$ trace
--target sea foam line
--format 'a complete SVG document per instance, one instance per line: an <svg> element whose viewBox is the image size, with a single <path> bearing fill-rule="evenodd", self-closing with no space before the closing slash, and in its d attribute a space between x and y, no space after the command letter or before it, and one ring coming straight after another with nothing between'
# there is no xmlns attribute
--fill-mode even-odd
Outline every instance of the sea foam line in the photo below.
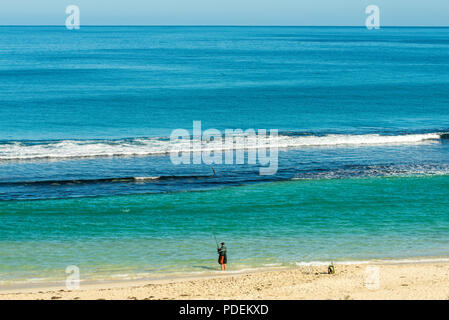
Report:
<svg viewBox="0 0 449 320"><path fill-rule="evenodd" d="M415 258L409 258L387 259L380 259L364 260L346 260L342 261L334 260L333 263L340 265L356 265L379 264L409 264L432 263L444 263L449 262L449 258L443 257L424 257L422 258L419 257ZM301 261L299 262L295 262L295 265L301 267L314 267L327 266L332 261L311 261L307 262Z"/></svg>
<svg viewBox="0 0 449 320"><path fill-rule="evenodd" d="M301 135L280 135L271 140L268 146L266 140L262 141L258 136L243 136L235 135L234 140L229 144L225 144L220 141L202 141L198 143L182 141L174 143L166 138L142 138L115 140L71 140L49 141L34 141L30 142L18 141L11 141L0 143L0 161L47 159L60 159L106 157L140 156L163 155L168 154L174 149L180 152L216 152L230 150L247 150L265 148L271 146L281 149L298 149L312 147L325 147L387 145L427 143L434 143L447 138L449 134L443 133L428 133L424 134L409 134L389 136L376 134L356 135L333 134L320 136L314 135L305 136Z"/></svg>

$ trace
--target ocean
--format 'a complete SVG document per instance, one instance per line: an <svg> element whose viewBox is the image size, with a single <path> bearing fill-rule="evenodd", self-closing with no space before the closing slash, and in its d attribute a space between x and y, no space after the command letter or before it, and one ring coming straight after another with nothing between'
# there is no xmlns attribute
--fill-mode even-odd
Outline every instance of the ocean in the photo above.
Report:
<svg viewBox="0 0 449 320"><path fill-rule="evenodd" d="M230 271L321 263L384 260L395 261L449 259L449 28L383 28L378 30L350 27L84 27L73 32L61 27L0 27L0 284L41 283L65 280L67 265L79 266L82 281L137 279L218 272L215 236L228 244ZM173 164L169 156L171 132L176 129L192 130L193 121L201 121L202 129L277 129L280 143L278 169L274 175L259 175L259 164ZM257 148L257 140L250 146L235 145L237 149Z"/></svg>

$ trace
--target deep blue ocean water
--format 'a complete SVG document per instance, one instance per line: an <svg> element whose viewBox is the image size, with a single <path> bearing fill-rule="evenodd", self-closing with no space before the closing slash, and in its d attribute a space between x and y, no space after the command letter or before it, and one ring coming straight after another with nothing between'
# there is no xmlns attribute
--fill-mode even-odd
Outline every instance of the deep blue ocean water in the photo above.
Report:
<svg viewBox="0 0 449 320"><path fill-rule="evenodd" d="M449 168L449 77L449 28L384 28L376 31L363 28L299 27L83 27L78 31L69 31L62 27L0 27L0 280L62 278L67 264L81 264L87 278L173 272L195 272L216 267L212 231L228 242L235 270L249 267L314 261L445 256L449 242L449 220L446 196ZM279 152L279 169L274 176L259 176L259 165L213 165L216 175L209 164L173 166L167 153L171 131L180 128L191 131L193 121L201 121L203 129L276 129L289 146ZM247 251L260 240L267 244L265 249L257 252ZM142 181L134 177L153 177Z"/></svg>

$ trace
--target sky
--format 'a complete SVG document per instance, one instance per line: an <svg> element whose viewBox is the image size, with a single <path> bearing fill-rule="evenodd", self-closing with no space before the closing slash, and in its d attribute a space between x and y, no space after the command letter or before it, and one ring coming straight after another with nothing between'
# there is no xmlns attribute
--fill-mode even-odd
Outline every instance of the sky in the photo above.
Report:
<svg viewBox="0 0 449 320"><path fill-rule="evenodd" d="M449 0L288 0L0 0L0 25L64 25L67 15L64 11L68 5L77 5L80 9L81 26L86 25L229 25L324 26L364 26L366 18L365 9L368 5L377 5L380 9L380 26L449 26Z"/></svg>

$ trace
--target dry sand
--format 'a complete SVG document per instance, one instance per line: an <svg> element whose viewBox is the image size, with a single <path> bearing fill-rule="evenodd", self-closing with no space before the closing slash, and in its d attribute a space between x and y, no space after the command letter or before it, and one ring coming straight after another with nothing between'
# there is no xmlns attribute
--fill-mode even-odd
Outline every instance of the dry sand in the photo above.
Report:
<svg viewBox="0 0 449 320"><path fill-rule="evenodd" d="M276 270L237 274L224 273L218 276L209 277L121 283L109 284L81 285L80 289L69 291L65 288L27 289L0 291L0 300L13 299L148 299L292 299L449 299L449 263L445 262L433 263L407 264L336 265L336 274L331 275L327 274L327 267L299 267L291 269ZM377 269L379 282L375 282Z"/></svg>

